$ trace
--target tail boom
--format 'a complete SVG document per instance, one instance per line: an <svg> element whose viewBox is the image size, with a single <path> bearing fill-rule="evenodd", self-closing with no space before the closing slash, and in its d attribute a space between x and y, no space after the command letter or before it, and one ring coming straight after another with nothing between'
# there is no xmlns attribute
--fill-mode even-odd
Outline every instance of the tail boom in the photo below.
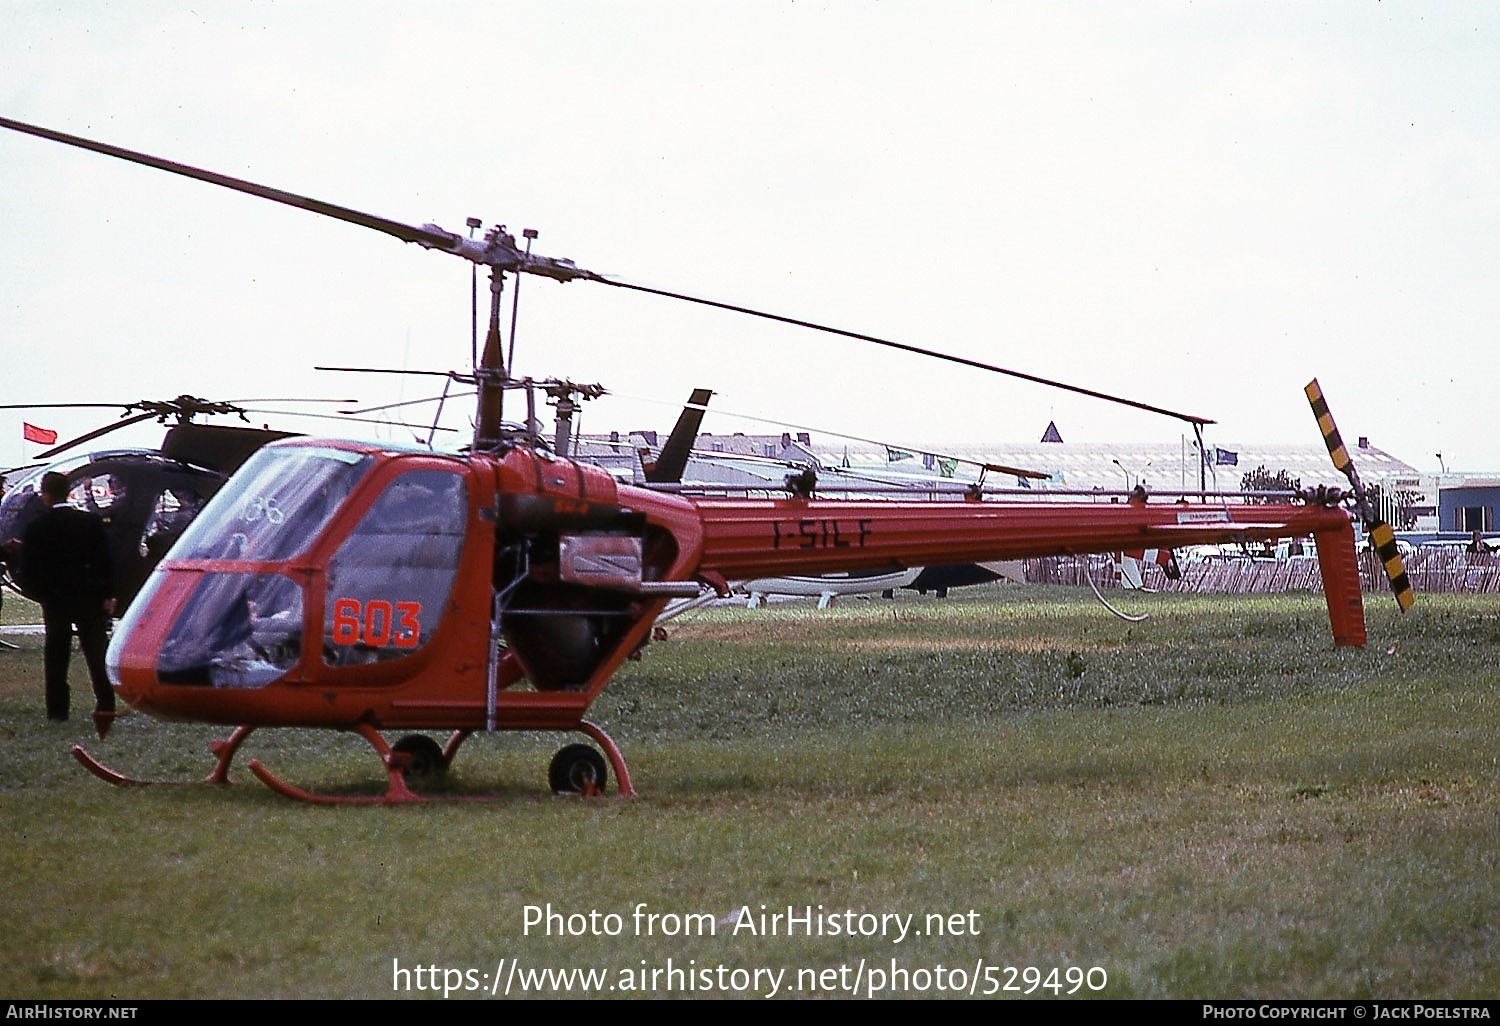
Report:
<svg viewBox="0 0 1500 1026"><path fill-rule="evenodd" d="M1265 540L1314 536L1336 645L1362 646L1365 636L1353 530L1349 515L1340 508L1314 505L1204 506L1185 503L901 502L795 499L695 499L703 526L703 553L699 569L731 579L897 568Z"/></svg>

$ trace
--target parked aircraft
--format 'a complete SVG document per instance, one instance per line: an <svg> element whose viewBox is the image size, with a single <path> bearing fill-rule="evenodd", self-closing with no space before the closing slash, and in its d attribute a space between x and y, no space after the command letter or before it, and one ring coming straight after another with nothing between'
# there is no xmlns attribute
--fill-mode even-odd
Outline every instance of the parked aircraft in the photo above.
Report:
<svg viewBox="0 0 1500 1026"><path fill-rule="evenodd" d="M171 172L358 225L490 268L492 301L483 355L467 380L479 391L473 443L463 455L336 440L287 439L262 447L209 502L146 584L115 632L107 662L118 694L139 710L168 719L237 725L215 748L213 780L224 781L236 750L261 726L355 731L375 749L388 779L383 795L318 795L295 787L252 759L251 772L284 795L320 802L416 801L406 776L449 766L460 745L478 730L579 730L601 746L567 744L550 762L552 790L599 793L612 767L620 794L633 794L628 768L615 742L585 716L621 664L649 644L655 620L670 599L728 590L729 580L870 570L1313 535L1316 539L1334 644L1362 646L1366 636L1351 520L1339 491L1311 490L1296 502L1261 505L1152 501L1143 493L1123 503L993 501L982 496L927 501L818 498L815 473L788 474L780 497L695 496L618 483L605 471L547 450L529 428L507 429L502 414L506 393L519 392L532 409L539 390L562 389L562 382L512 378L503 355L500 307L506 273L590 282L731 310L1034 381L1047 381L964 358L765 312L627 283L522 249L503 227L472 240L432 225L416 227L72 135L0 118L0 126ZM1200 427L1207 420L1050 381L1071 390L1174 416ZM79 762L115 784L131 782L77 746ZM381 730L451 730L446 745L418 732L390 744ZM1362 512L1367 499L1350 475Z"/></svg>

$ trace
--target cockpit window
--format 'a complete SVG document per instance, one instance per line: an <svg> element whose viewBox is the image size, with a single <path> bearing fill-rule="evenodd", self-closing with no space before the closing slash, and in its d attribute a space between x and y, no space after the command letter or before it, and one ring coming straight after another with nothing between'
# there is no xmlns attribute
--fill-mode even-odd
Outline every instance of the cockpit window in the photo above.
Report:
<svg viewBox="0 0 1500 1026"><path fill-rule="evenodd" d="M173 550L174 558L267 561L290 559L311 544L368 467L372 459L338 449L296 446L262 449L238 471L192 523Z"/></svg>
<svg viewBox="0 0 1500 1026"><path fill-rule="evenodd" d="M143 531L138 546L140 556L154 563L160 560L195 517L203 505L203 499L193 489L168 487L162 490Z"/></svg>
<svg viewBox="0 0 1500 1026"><path fill-rule="evenodd" d="M220 687L259 688L282 676L298 662L303 626L302 590L290 579L274 574L207 573L203 576L158 655L157 672L162 683Z"/></svg>
<svg viewBox="0 0 1500 1026"><path fill-rule="evenodd" d="M464 540L468 506L464 477L450 471L422 470L402 474L385 489L331 559L328 568L325 613L324 659L332 666L358 665L409 655L424 645L438 625L451 593Z"/></svg>
<svg viewBox="0 0 1500 1026"><path fill-rule="evenodd" d="M69 504L77 508L96 513L107 513L118 503L123 502L125 495L125 484L116 476L108 473L104 473L93 477L85 476L74 481L68 497Z"/></svg>

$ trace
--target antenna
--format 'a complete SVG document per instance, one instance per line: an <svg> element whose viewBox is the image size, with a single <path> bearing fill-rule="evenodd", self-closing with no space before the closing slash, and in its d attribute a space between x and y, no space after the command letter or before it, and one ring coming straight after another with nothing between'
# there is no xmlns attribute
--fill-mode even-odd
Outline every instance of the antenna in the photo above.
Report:
<svg viewBox="0 0 1500 1026"><path fill-rule="evenodd" d="M471 355L470 368L477 367L478 363L478 310L477 287L477 264L471 264ZM470 231L471 240L475 231L482 225L481 219L471 216L466 219L466 223Z"/></svg>
<svg viewBox="0 0 1500 1026"><path fill-rule="evenodd" d="M518 277L513 295L513 304L511 326L511 333L507 357L507 366L514 370L514 351L516 338L518 311L520 281ZM526 240L525 256L529 260L531 252L531 242L538 237L537 229L523 229L523 236Z"/></svg>

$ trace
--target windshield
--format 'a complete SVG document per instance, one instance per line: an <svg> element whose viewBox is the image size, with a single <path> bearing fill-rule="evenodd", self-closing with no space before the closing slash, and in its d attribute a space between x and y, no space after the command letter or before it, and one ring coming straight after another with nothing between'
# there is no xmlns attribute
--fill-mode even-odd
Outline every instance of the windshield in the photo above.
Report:
<svg viewBox="0 0 1500 1026"><path fill-rule="evenodd" d="M302 590L288 578L269 574L205 573L158 655L157 672L162 683L223 687L259 688L279 677L295 665L300 653L303 616Z"/></svg>
<svg viewBox="0 0 1500 1026"><path fill-rule="evenodd" d="M373 458L337 449L301 446L263 448L244 465L192 523L173 550L173 558L269 561L287 559L299 554L312 542L371 463Z"/></svg>

